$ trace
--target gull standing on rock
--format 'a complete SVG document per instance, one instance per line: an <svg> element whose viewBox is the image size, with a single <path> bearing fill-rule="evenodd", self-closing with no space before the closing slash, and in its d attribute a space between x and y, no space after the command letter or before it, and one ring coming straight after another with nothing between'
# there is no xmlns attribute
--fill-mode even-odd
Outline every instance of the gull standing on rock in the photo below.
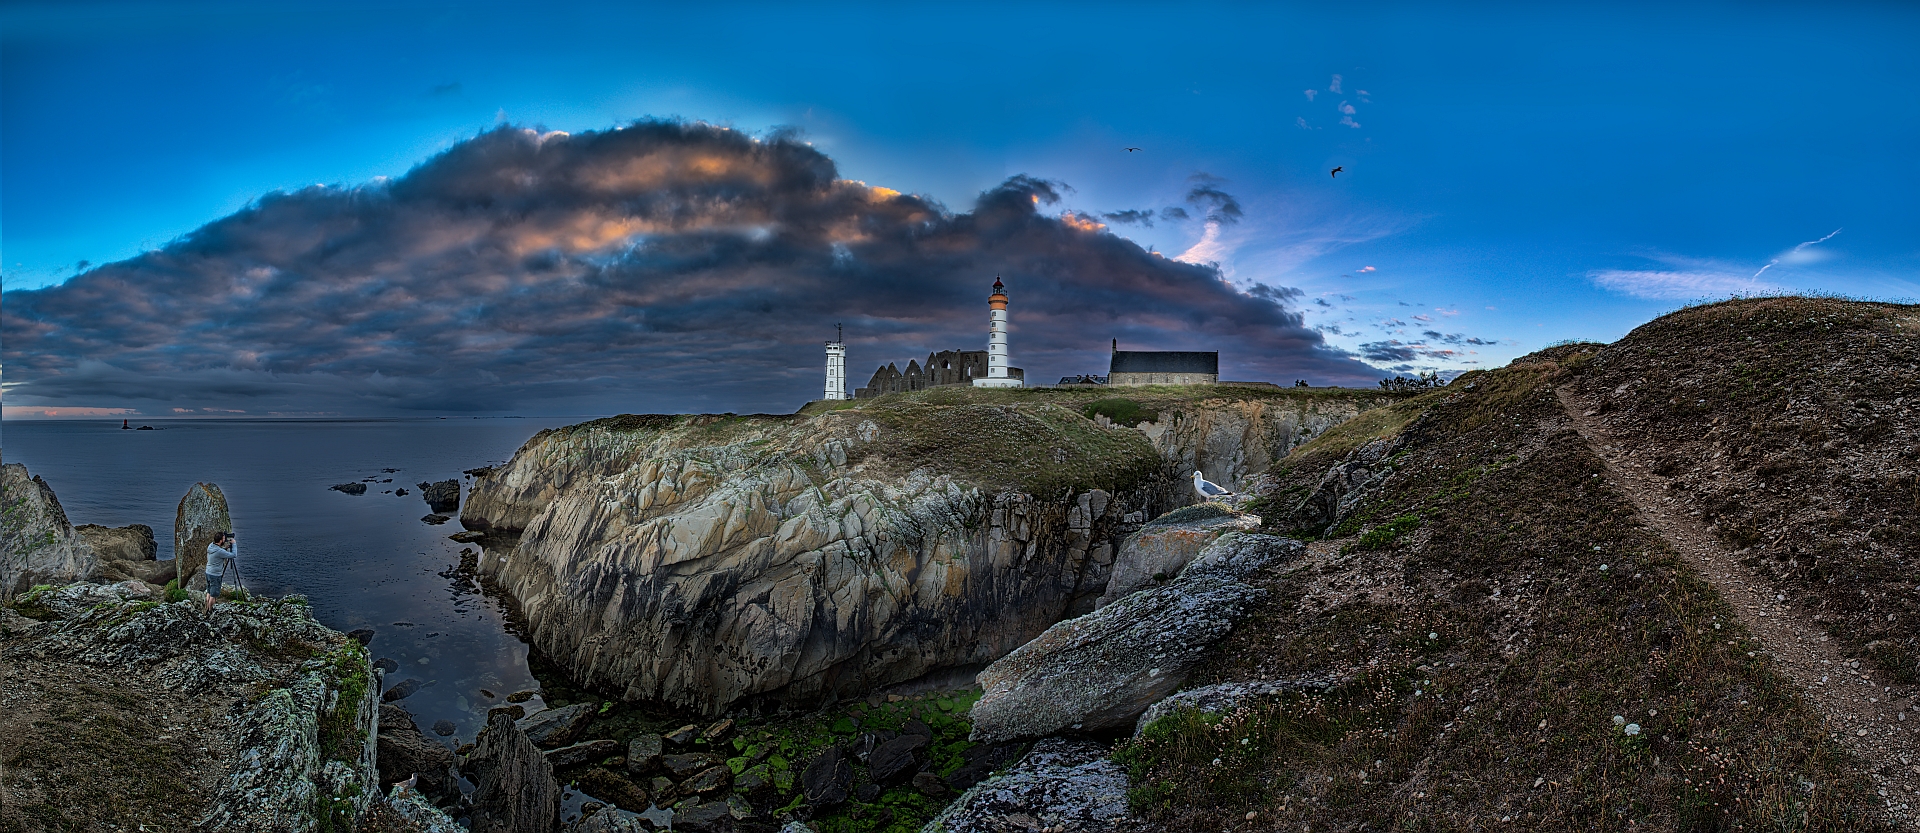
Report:
<svg viewBox="0 0 1920 833"><path fill-rule="evenodd" d="M1205 501L1212 501L1222 498L1235 496L1233 493L1205 479L1200 471L1196 470L1193 474L1195 492Z"/></svg>

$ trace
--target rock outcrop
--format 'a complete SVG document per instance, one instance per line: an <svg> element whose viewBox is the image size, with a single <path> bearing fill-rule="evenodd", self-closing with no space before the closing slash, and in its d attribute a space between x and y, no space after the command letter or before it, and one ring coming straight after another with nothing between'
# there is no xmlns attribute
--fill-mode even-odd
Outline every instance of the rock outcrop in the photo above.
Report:
<svg viewBox="0 0 1920 833"><path fill-rule="evenodd" d="M1121 766L1106 758L1106 750L1097 743L1051 738L1041 741L1010 771L986 780L969 789L922 829L922 833L999 833L1003 831L1066 830L1087 833L1120 830L1128 819L1127 800L1128 778Z"/></svg>
<svg viewBox="0 0 1920 833"><path fill-rule="evenodd" d="M85 540L77 536L52 489L40 477L31 475L23 464L0 464L0 553L0 598L37 585L59 585L92 579L98 570L98 557Z"/></svg>
<svg viewBox="0 0 1920 833"><path fill-rule="evenodd" d="M432 512L436 514L453 512L458 509L460 501L460 482L453 479L435 482L422 482L417 484L423 498L429 505Z"/></svg>
<svg viewBox="0 0 1920 833"><path fill-rule="evenodd" d="M461 520L468 528L521 533L513 550L487 549L481 572L520 601L535 644L583 683L710 713L760 695L799 705L913 678L942 667L989 663L1064 616L1089 609L1105 586L1126 513L1158 508L1153 486L1162 466L1136 431L1100 428L1074 413L1069 431L1035 420L1060 446L1105 442L1132 470L1125 494L1094 488L1044 500L1018 491L992 492L923 466L899 473L886 430L857 412L824 414L801 425L782 419L736 424L718 441L698 418L662 418L668 427L611 420L540 434L503 467L478 479Z"/></svg>
<svg viewBox="0 0 1920 833"><path fill-rule="evenodd" d="M1388 397L1363 394L1339 396L1233 399L1224 396L1162 408L1156 420L1139 426L1160 453L1182 473L1201 471L1208 480L1231 490L1240 490L1250 476L1263 474L1298 447L1363 412L1392 402ZM1124 387L1112 392L1125 396Z"/></svg>
<svg viewBox="0 0 1920 833"><path fill-rule="evenodd" d="M473 795L472 830L476 833L550 833L556 825L559 807L559 790L550 765L543 754L506 715L494 715L476 741L476 747L467 759L466 773L477 786Z"/></svg>
<svg viewBox="0 0 1920 833"><path fill-rule="evenodd" d="M1002 741L1068 732L1105 733L1129 729L1147 708L1179 688L1191 668L1214 642L1227 635L1252 601L1264 592L1246 583L1254 574L1305 551L1298 541L1266 535L1236 532L1216 540L1171 583L1135 592L1086 616L1061 622L1036 639L989 666L977 678L985 693L971 710L975 740Z"/></svg>
<svg viewBox="0 0 1920 833"><path fill-rule="evenodd" d="M1332 687L1334 681L1314 678L1289 679L1220 683L1180 692L1159 701L1147 709L1136 721L1134 735L1138 736L1156 720L1183 709L1216 714L1228 713L1244 704L1286 693L1321 693Z"/></svg>
<svg viewBox="0 0 1920 833"><path fill-rule="evenodd" d="M1106 590L1096 602L1096 606L1104 606L1132 592L1178 575L1205 547L1221 536L1231 532L1252 530L1261 524L1258 517L1241 514L1202 514L1194 520L1183 520L1177 517L1181 513L1213 507L1208 505L1179 510L1149 524L1127 538L1116 557Z"/></svg>
<svg viewBox="0 0 1920 833"><path fill-rule="evenodd" d="M184 588L191 581L194 589L205 589L206 548L222 533L231 532L233 528L226 498L217 485L203 482L192 486L178 504L174 532L174 559L177 574Z"/></svg>
<svg viewBox="0 0 1920 833"><path fill-rule="evenodd" d="M0 736L8 739L5 812L27 818L58 817L79 828L223 831L304 831L352 829L376 792L374 758L377 715L372 668L359 644L315 622L307 605L297 597L248 605L222 604L209 619L191 602L163 604L144 583L80 584L31 592L13 600L8 614L36 619L38 624L0 636L0 691L8 692L6 709L0 709ZM76 742L75 726L84 726L84 742Z"/></svg>
<svg viewBox="0 0 1920 833"><path fill-rule="evenodd" d="M74 527L75 533L96 551L100 563L96 579L112 582L132 579L162 587L175 577L175 561L156 561L157 545L152 528L141 523L114 528L88 524Z"/></svg>

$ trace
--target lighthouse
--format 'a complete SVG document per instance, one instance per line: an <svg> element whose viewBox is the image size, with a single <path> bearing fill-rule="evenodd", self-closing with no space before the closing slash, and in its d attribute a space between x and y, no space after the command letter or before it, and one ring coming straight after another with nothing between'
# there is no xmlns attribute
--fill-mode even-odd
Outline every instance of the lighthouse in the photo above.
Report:
<svg viewBox="0 0 1920 833"><path fill-rule="evenodd" d="M843 339L843 328L836 324L836 340L826 342L826 371L824 400L843 400L848 398L846 385L845 366L846 350Z"/></svg>
<svg viewBox="0 0 1920 833"><path fill-rule="evenodd" d="M980 387L1023 387L1022 379L1009 376L1010 361L1008 343L1008 299L1001 281L997 275L989 298L990 314L990 334L988 346L988 375L983 378L975 378L972 385Z"/></svg>

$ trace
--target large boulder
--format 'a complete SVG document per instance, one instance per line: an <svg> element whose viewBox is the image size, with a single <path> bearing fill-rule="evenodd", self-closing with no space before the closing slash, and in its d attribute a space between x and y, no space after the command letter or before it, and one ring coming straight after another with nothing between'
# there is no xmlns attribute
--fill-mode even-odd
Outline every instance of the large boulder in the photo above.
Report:
<svg viewBox="0 0 1920 833"><path fill-rule="evenodd" d="M541 710L518 721L519 728L535 745L544 749L558 748L572 742L598 711L592 703L580 703L572 705Z"/></svg>
<svg viewBox="0 0 1920 833"><path fill-rule="evenodd" d="M417 776L414 789L435 804L446 805L458 800L460 794L455 766L457 757L446 746L424 735L413 722L408 712L398 706L383 704L379 708L380 719L377 737L377 760L381 786L388 787Z"/></svg>
<svg viewBox="0 0 1920 833"><path fill-rule="evenodd" d="M1093 742L1050 738L1037 742L1031 752L1009 771L973 786L922 829L922 833L1000 833L1011 830L1066 830L1088 833L1118 830L1128 819L1127 800L1128 778L1123 768L1106 758L1106 749Z"/></svg>
<svg viewBox="0 0 1920 833"><path fill-rule="evenodd" d="M473 833L551 833L557 822L559 809L559 786L554 780L552 767L541 752L506 715L494 715L477 740L474 751L467 758L467 774L476 785L471 813Z"/></svg>
<svg viewBox="0 0 1920 833"><path fill-rule="evenodd" d="M108 527L92 524L83 524L74 527L74 531L87 541L102 561L154 561L157 557L157 542L152 528L144 524L133 524L121 527Z"/></svg>
<svg viewBox="0 0 1920 833"><path fill-rule="evenodd" d="M971 710L975 741L1003 741L1068 732L1107 733L1129 729L1148 707L1177 690L1194 664L1212 644L1227 635L1262 591L1246 582L1256 574L1305 550L1298 541L1267 535L1234 532L1215 541L1175 579L1162 586L1138 591L1090 614L1062 622L982 671L977 680L985 692Z"/></svg>
<svg viewBox="0 0 1920 833"><path fill-rule="evenodd" d="M1095 604L1102 607L1134 591L1177 575L1209 544L1221 536L1231 532L1250 530L1260 525L1259 517L1222 511L1218 514L1203 511L1212 504L1175 511L1147 525L1126 539L1115 559L1106 590ZM1181 520L1182 513L1199 515L1191 520Z"/></svg>
<svg viewBox="0 0 1920 833"><path fill-rule="evenodd" d="M460 501L460 482L452 479L432 483L424 482L417 484L421 491L421 496L429 505L432 512L437 514L457 511Z"/></svg>
<svg viewBox="0 0 1920 833"><path fill-rule="evenodd" d="M25 466L17 463L0 465L0 499L4 499L4 513L0 513L0 598L37 585L60 585L93 579L98 571L98 557L90 545L76 534L52 489L41 477L30 475Z"/></svg>
<svg viewBox="0 0 1920 833"><path fill-rule="evenodd" d="M183 587L191 582L194 589L204 589L207 547L223 533L233 530L228 504L218 485L202 482L191 487L178 504L174 532L174 558L177 574Z"/></svg>

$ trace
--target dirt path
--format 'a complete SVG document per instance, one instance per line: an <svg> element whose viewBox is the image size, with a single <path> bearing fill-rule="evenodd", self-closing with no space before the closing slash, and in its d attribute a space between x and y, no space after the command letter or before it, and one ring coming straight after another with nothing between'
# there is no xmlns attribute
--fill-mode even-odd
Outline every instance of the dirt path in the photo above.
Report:
<svg viewBox="0 0 1920 833"><path fill-rule="evenodd" d="M1735 607L1743 623L1774 658L1776 667L1799 685L1836 738L1863 762L1877 793L1885 799L1889 820L1907 829L1920 830L1920 708L1914 687L1894 684L1886 675L1847 658L1806 611L1795 608L1767 579L1746 566L1690 516L1688 507L1667 492L1666 479L1628 466L1624 446L1590 418L1593 413L1566 388L1555 391L1574 428L1606 466L1611 480L1633 501L1642 519L1654 529Z"/></svg>

